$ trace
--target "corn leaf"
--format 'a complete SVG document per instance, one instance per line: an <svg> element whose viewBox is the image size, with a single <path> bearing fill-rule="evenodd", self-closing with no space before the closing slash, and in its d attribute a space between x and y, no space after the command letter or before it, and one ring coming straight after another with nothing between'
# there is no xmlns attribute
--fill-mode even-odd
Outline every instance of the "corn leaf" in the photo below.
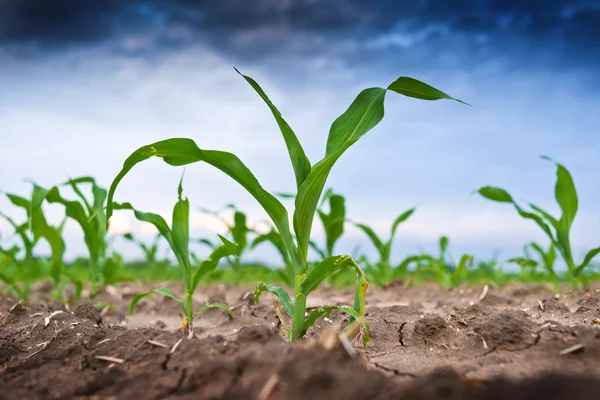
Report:
<svg viewBox="0 0 600 400"><path fill-rule="evenodd" d="M185 270L185 276L189 278L191 283L191 265L189 259L189 200L181 198L181 189L179 192L179 198L173 210L172 223L171 230L173 249ZM186 280L186 286L190 283Z"/></svg>
<svg viewBox="0 0 600 400"><path fill-rule="evenodd" d="M332 312L336 310L342 311L350 315L354 320L359 319L363 316L351 306L341 306L330 306L319 308L311 312L309 316L304 323L302 330L302 336L304 336L307 332L314 324L319 318L328 316ZM370 329L369 325L365 320L364 324L366 333L363 339L363 345L367 346L366 345L370 340Z"/></svg>
<svg viewBox="0 0 600 400"><path fill-rule="evenodd" d="M590 264L594 257L596 257L599 253L600 255L600 247L599 247L589 251L584 258L583 262L578 266L574 274L576 276L580 275L586 267Z"/></svg>
<svg viewBox="0 0 600 400"><path fill-rule="evenodd" d="M125 161L122 169L112 183L108 195L107 219L111 217L113 211L112 206L115 191L122 178L137 164L153 156L160 157L169 165L180 166L203 161L222 171L241 185L258 201L270 217L280 233L287 249L291 254L295 254L291 233L289 227L288 215L284 206L272 195L264 190L256 178L237 156L226 152L200 149L192 139L173 138L161 141L140 148L130 155Z"/></svg>
<svg viewBox="0 0 600 400"><path fill-rule="evenodd" d="M119 210L132 210L135 216L139 221L146 222L150 223L155 226L160 233L167 241L170 246L173 250L174 246L171 230L167 223L162 216L152 213L142 212L137 210L129 203L112 203L112 209Z"/></svg>
<svg viewBox="0 0 600 400"><path fill-rule="evenodd" d="M354 261L349 255L342 255L338 256L332 256L327 258L321 262L309 272L301 286L300 290L302 294L307 295L318 287L319 284L327 277L335 272L345 268L358 268L357 264Z"/></svg>
<svg viewBox="0 0 600 400"><path fill-rule="evenodd" d="M256 303L258 303L261 295L264 291L268 291L278 297L283 307L288 315L294 316L294 306L287 292L282 288L278 286L272 285L265 283L261 283L256 286L254 293L254 298Z"/></svg>
<svg viewBox="0 0 600 400"><path fill-rule="evenodd" d="M217 267L221 259L228 256L232 255L236 252L232 250L231 246L223 245L216 248L210 255L206 260L202 261L196 270L193 276L191 287L192 294L196 289L201 279L208 273L214 271Z"/></svg>
<svg viewBox="0 0 600 400"><path fill-rule="evenodd" d="M274 105L263 90L254 79L242 74L236 69L235 69L237 73L241 75L254 89L267 105L270 109L280 129L286 145L292 164L297 184L297 188L299 188L311 171L311 164L302 147L296 135L284 119L279 111Z"/></svg>
<svg viewBox="0 0 600 400"><path fill-rule="evenodd" d="M453 100L468 105L468 103L452 97L445 93L425 83L410 77L401 77L388 86L388 89L405 96L425 100L437 100L444 99Z"/></svg>
<svg viewBox="0 0 600 400"><path fill-rule="evenodd" d="M143 298L153 293L156 293L164 296L169 297L177 301L181 308L185 311L184 303L178 299L173 293L172 291L166 288L158 288L147 292L139 294L134 296L130 304L129 310L129 314L133 313L138 302Z"/></svg>
<svg viewBox="0 0 600 400"><path fill-rule="evenodd" d="M200 314L204 312L210 308L219 308L227 312L227 314L230 320L233 319L233 313L231 309L225 304L221 303L209 303L211 304L207 304L202 307L194 314L194 318Z"/></svg>

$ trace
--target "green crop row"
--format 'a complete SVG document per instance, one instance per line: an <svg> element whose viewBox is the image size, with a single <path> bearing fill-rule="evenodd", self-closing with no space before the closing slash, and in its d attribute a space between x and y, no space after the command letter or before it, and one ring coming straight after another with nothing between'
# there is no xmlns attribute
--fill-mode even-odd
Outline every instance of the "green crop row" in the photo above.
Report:
<svg viewBox="0 0 600 400"><path fill-rule="evenodd" d="M254 294L257 303L265 290L277 297L276 310L290 340L301 339L317 319L337 310L347 313L351 322L364 324L364 344L369 340L369 327L364 318L365 296L369 282L382 287L397 279L409 286L432 279L447 289L466 283L503 284L513 279L583 286L599 275L591 261L600 251L600 247L590 250L578 262L571 247L570 230L578 208L578 199L572 177L565 167L558 163L555 196L562 214L557 218L531 203L526 210L503 189L486 186L476 191L483 197L492 201L511 204L522 218L533 221L549 238L549 248L533 242L525 246L523 255L506 260L520 267L520 273L507 273L499 261L476 261L472 255L464 254L456 260L450 256L448 237L440 238L438 254L416 253L395 264L391 253L397 231L417 210L413 208L403 212L392 222L389 235L383 239L368 225L350 220L346 214L346 198L330 189L325 191L328 175L342 154L383 119L385 97L390 91L422 100L456 99L422 82L402 76L385 88L371 88L363 90L340 117L331 124L324 157L314 164L309 160L296 135L256 81L240 74L268 106L281 132L293 169L297 193L282 195L266 191L255 176L237 156L228 152L202 149L192 139L180 138L168 139L140 147L127 158L107 192L90 177L77 178L49 189L34 184L30 198L5 194L12 204L25 210L27 219L18 223L4 214L0 214L13 228L22 245L0 250L0 279L20 298L27 299L34 283L50 279L55 297L64 300L68 291L72 301L84 295L94 302L96 294L106 286L133 279L160 280L178 279L183 283L184 297L179 299L171 290L161 287L135 296L130 305L131 313L140 299L153 293L173 298L182 307L184 331L192 337L194 318L209 307L220 307L233 316L226 303L211 303L195 311L191 297L201 284L218 281L231 283L258 282ZM170 223L158 214L140 211L129 203L114 202L115 193L122 179L134 166L152 157L158 157L174 167L203 162L220 170L239 184L253 196L270 218L267 230L248 225L247 215L231 204L219 211L200 210L222 220L228 233L215 239L189 238L190 201L183 196L183 175L180 183ZM124 238L138 245L144 256L143 262L125 264L121 255L111 245L114 237L107 234L108 224L115 210L131 211L137 220L154 225L158 233L152 243L147 244L126 233ZM307 313L307 297L323 283L341 287L354 287L355 297L352 305L322 307ZM372 244L378 256L375 260L356 252L352 255L337 253L336 246L349 224L359 229ZM86 259L70 263L64 261L63 225L66 220L75 221L81 229L88 252ZM247 254L257 247L271 244L281 256L281 266L248 265ZM65 218L59 226L50 226L44 214L44 203L61 205L65 211ZM325 232L324 243L317 243L311 234L316 215ZM189 247L195 242L208 246L212 251L206 259L200 259ZM42 240L52 249L49 257L37 257L33 251ZM159 255L160 242L166 242L176 265ZM290 198L295 203L291 220L280 198ZM568 268L560 274L555 267L559 255ZM63 197L66 189L72 192L72 198ZM232 219L224 217L233 212Z"/></svg>

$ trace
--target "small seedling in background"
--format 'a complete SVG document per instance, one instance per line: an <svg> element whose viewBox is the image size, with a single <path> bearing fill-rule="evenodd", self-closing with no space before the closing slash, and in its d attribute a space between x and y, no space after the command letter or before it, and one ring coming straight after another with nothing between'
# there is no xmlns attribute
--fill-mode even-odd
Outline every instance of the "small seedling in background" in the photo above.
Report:
<svg viewBox="0 0 600 400"><path fill-rule="evenodd" d="M233 223L230 223L222 216L220 211L213 211L202 208L199 208L202 212L213 216L217 218L226 226L228 235L237 244L237 253L230 257L225 257L232 270L233 274L233 284L238 285L243 276L243 272L242 257L249 248L249 235L256 231L247 225L247 218L246 214L238 210L233 204L229 204L224 208L234 210ZM219 246L207 239L200 239L199 242L209 246L211 249L215 249Z"/></svg>
<svg viewBox="0 0 600 400"><path fill-rule="evenodd" d="M466 279L468 268L472 267L474 259L472 255L463 254L458 263L454 265L452 261L448 261L448 254L449 240L447 236L442 236L439 241L439 255L436 257L425 253L415 256L406 259L416 263L416 269L414 273L416 279L427 277L431 277L444 288L456 288Z"/></svg>
<svg viewBox="0 0 600 400"><path fill-rule="evenodd" d="M117 266L112 257L107 257L107 238L105 204L107 194L106 190L97 185L93 177L82 177L73 179L59 186L61 187L70 187L77 196L79 200L68 200L61 195L59 187L55 186L48 190L35 186L39 193L32 203L32 207L34 211L41 209L44 200L51 204L55 203L64 206L67 217L77 222L84 234L84 239L89 255L89 278L90 288L89 299L93 301L97 293L106 285L112 285L121 281L130 279L117 273ZM91 202L82 192L80 185L90 185L92 194Z"/></svg>
<svg viewBox="0 0 600 400"><path fill-rule="evenodd" d="M134 243L141 249L143 253L145 258L145 262L149 265L153 265L158 261L157 257L159 246L160 240L163 236L159 233L155 236L153 241L149 245L135 238L132 233L126 233L122 235L125 239Z"/></svg>
<svg viewBox="0 0 600 400"><path fill-rule="evenodd" d="M448 95L422 82L406 77L400 77L386 88L371 88L363 90L345 112L335 120L330 129L324 156L318 163L311 164L294 132L258 84L252 78L242 75L268 106L280 129L293 167L297 190L294 200L293 226L295 237L291 233L287 210L274 195L264 190L254 175L238 157L230 153L199 148L193 140L182 138L167 139L139 148L126 159L122 169L113 181L109 193L107 216L111 217L113 196L120 181L135 165L153 156L159 157L172 166L181 166L202 161L220 170L240 184L259 202L271 219L280 234L289 257L294 266L295 272L293 301L283 288L266 283L258 284L254 295L257 302L263 291L269 291L278 297L284 310L293 320L291 329L286 328L289 338L293 340L301 339L318 318L338 309L350 314L352 320L363 317L367 283L364 273L351 257L346 255L328 257L320 263L309 269L308 256L313 220L329 174L335 164L344 152L381 121L384 115L384 100L387 93L391 91L410 97L427 100L449 99L456 100ZM354 307L342 306L323 307L306 314L307 296L318 287L320 283L332 274L346 268L355 270L357 276ZM365 344L368 339L368 329L366 325ZM285 327L285 320L282 315L281 322Z"/></svg>
<svg viewBox="0 0 600 400"><path fill-rule="evenodd" d="M520 266L522 270L522 278L526 281L536 279L538 274L537 267L541 264L546 272L550 280L557 283L560 279L555 271L554 267L556 259L556 253L554 244L550 243L548 250L544 250L538 243L532 242L524 246L525 257L517 257L509 259L508 262L516 264ZM541 261L537 261L531 256L530 249L537 253L538 256Z"/></svg>
<svg viewBox="0 0 600 400"><path fill-rule="evenodd" d="M367 261L372 267L370 269L380 285L384 285L388 283L393 279L397 277L390 262L391 256L391 250L398 226L406 221L415 211L415 207L404 212L396 218L391 227L390 235L387 241L382 240L375 232L372 228L364 224L358 223L353 223L354 225L365 233L371 241L379 254L379 260L374 264L372 264Z"/></svg>
<svg viewBox="0 0 600 400"><path fill-rule="evenodd" d="M178 189L178 200L173 209L172 222L170 227L162 216L157 214L137 211L130 203L110 203L115 210L131 210L139 221L146 222L153 224L162 236L166 240L177 259L182 275L184 285L185 297L182 301L170 290L166 288L158 288L135 296L131 301L129 312L133 313L136 305L141 299L153 293L169 297L177 301L184 313L182 324L182 330L189 338L193 338L193 321L196 316L209 308L220 308L225 310L231 318L233 314L227 305L220 303L207 304L194 313L193 296L202 277L216 268L221 258L236 254L237 246L220 235L223 245L216 248L209 257L194 270L190 261L189 244L189 200L183 197L182 177Z"/></svg>
<svg viewBox="0 0 600 400"><path fill-rule="evenodd" d="M283 268L278 269L277 272L278 276L287 286L292 287L294 286L295 270L294 265L291 261L283 240L283 239L279 233L275 228L271 228L269 232L256 236L250 245L250 249L253 249L262 243L270 243L275 248L282 258L283 264Z"/></svg>
<svg viewBox="0 0 600 400"><path fill-rule="evenodd" d="M0 278L14 290L18 297L25 300L28 298L31 285L34 281L44 278L45 274L41 267L42 263L34 255L34 249L42 238L49 244L51 251L50 267L46 273L52 278L55 288L61 284L61 278L65 273L63 268L64 264L63 259L65 251L65 245L61 235L65 220L57 227L51 226L47 221L42 209L36 206L44 191L38 186L34 184L30 200L14 194L5 193L7 197L14 206L24 209L28 220L20 225L2 212L0 215L12 226L22 242L25 257L20 261L16 256L14 247L9 253L13 264L17 265L17 273L10 277L4 273ZM70 278L76 283L76 278Z"/></svg>
<svg viewBox="0 0 600 400"><path fill-rule="evenodd" d="M560 207L562 214L560 220L534 204L528 203L531 211L527 211L518 204L508 192L501 188L486 186L476 191L488 200L504 203L511 203L522 218L534 221L544 232L561 255L567 266L570 279L575 283L584 280L583 273L585 269L591 262L596 255L600 254L600 247L590 250L579 264L575 262L571 246L570 231L578 209L578 198L575 186L571 175L565 167L545 156L541 158L554 163L557 168L555 190L555 198Z"/></svg>
<svg viewBox="0 0 600 400"><path fill-rule="evenodd" d="M328 189L324 194L317 212L323 227L325 235L325 244L322 248L313 241L309 242L310 247L319 254L321 261L334 255L334 248L336 243L343 234L346 217L345 198L341 195L334 193L332 189ZM328 212L323 208L326 203L328 204Z"/></svg>

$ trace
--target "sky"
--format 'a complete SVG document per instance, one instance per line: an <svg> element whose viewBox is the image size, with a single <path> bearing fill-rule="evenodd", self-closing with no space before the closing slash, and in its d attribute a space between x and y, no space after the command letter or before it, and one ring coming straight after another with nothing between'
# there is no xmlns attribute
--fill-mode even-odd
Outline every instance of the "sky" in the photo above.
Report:
<svg viewBox="0 0 600 400"><path fill-rule="evenodd" d="M440 235L449 235L454 258L466 251L483 259L495 256L502 260L522 254L521 246L532 240L547 242L534 224L519 219L512 207L487 201L471 192L484 185L501 186L525 204L529 201L559 214L554 197L555 166L539 157L544 154L564 164L573 173L580 200L572 238L576 255L600 244L600 113L600 53L596 44L600 33L600 1L526 0L252 0L85 0L0 0L0 191L29 196L32 180L47 188L73 177L92 175L107 188L129 154L142 145L172 137L192 137L201 148L231 151L243 160L267 190L275 192L294 192L293 174L281 135L268 108L232 67L257 80L297 134L313 164L323 157L329 127L364 87L386 86L400 76L410 76L428 83L473 106L447 101L429 102L388 94L384 121L352 147L335 166L327 184L347 197L348 218L368 224L385 237L395 216L417 205L414 216L399 228L392 258L396 260L423 249L434 252ZM237 184L208 165L193 164L185 168L184 191L192 204L191 231L197 237L213 237L224 229L220 222L198 211L198 207L217 209L232 201L256 223L267 218L257 203ZM182 171L154 158L135 167L118 188L115 201L130 201L136 208L169 216L177 195L177 185ZM154 230L121 211L111 221L111 233L134 232L143 240L151 240ZM335 251L350 254L357 244L368 256L375 253L361 233L350 225ZM68 222L65 233L69 258L86 254L79 226ZM140 257L137 248L118 238L114 245L129 258ZM265 247L249 256L255 260L275 261L276 254ZM1 196L0 211L21 220L25 218ZM61 220L62 208L52 205L45 209L54 224ZM2 244L13 240L10 226L0 221ZM322 227L315 221L315 240L323 241Z"/></svg>

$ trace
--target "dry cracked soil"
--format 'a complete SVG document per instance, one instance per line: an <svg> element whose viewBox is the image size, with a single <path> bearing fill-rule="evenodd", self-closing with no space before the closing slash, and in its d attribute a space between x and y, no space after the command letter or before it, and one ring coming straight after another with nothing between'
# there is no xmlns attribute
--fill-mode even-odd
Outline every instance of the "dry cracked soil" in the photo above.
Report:
<svg viewBox="0 0 600 400"><path fill-rule="evenodd" d="M32 301L22 304L9 294L0 295L0 399L255 399L259 400L302 399L511 399L600 399L600 283L582 291L556 294L543 285L515 284L502 288L475 286L446 291L431 283L408 289L399 281L384 288L369 289L366 314L372 333L372 340L365 349L354 339L350 347L326 340L335 327L344 325L348 317L339 312L319 320L302 343L287 344L273 306L274 298L265 295L257 305L252 301L251 287L239 288L215 285L198 289L195 301L199 306L209 301L227 302L235 312L232 320L220 309L211 309L195 320L195 338L189 339L180 333L180 310L173 300L158 296L142 299L133 315L128 315L128 303L134 295L148 289L148 285L129 283L105 289L96 301L111 305L99 310L86 301L67 307L48 298L44 287L38 287ZM318 289L309 299L309 307L352 303L352 290ZM174 292L181 292L178 283L167 283Z"/></svg>

